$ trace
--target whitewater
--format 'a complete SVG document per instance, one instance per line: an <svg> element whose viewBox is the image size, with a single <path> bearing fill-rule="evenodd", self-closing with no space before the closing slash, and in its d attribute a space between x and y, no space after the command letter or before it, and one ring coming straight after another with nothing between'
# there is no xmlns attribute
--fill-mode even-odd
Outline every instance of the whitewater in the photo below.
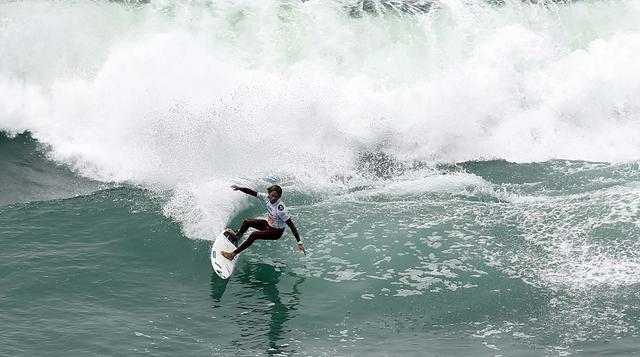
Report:
<svg viewBox="0 0 640 357"><path fill-rule="evenodd" d="M220 230L262 213L256 203L228 188L233 183L261 190L278 182L309 250L309 257L298 257L288 238L248 251L235 286L226 289L211 278L204 293L192 283L194 307L186 315L200 318L185 346L162 349L163 337L180 324L168 316L165 325L138 326L128 337L113 332L112 346L147 339L155 344L120 350L98 349L99 353L131 354L149 348L157 353L182 354L194 347L197 354L262 354L342 355L416 353L433 343L427 354L466 355L480 346L486 355L599 354L615 339L614 355L637 350L640 249L640 101L640 1L425 1L375 0L65 1L37 0L0 2L0 167L3 171L0 210L13 258L32 249L26 242L40 236L32 227L52 226L51 236L88 237L75 243L109 241L108 230L126 226L105 264L127 266L133 256L159 263L165 248L177 252L182 267L198 261L183 277L189 283L212 274L206 265L208 245ZM239 318L262 327L259 315L271 321L269 333L252 335L241 341L223 331L213 343L207 334L209 319L228 328ZM253 315L227 306L218 293L219 289L230 299L269 306ZM144 237L149 226L161 237L144 247L130 236L133 231ZM328 323L316 333L303 321L323 321L322 310L342 321ZM211 318L197 312L209 294L217 301ZM31 277L9 265L6 286ZM13 354L43 352L43 348L23 349L16 338L11 343ZM324 291L336 291L333 310L319 300ZM305 316L300 307L316 293L317 308ZM74 229L75 215L88 214L86 227ZM399 342L385 347L383 342L395 328ZM267 298L244 295L256 288L267 290ZM97 351L80 343L75 351L80 355ZM161 280L165 271L138 267ZM370 320L370 310L383 310L383 318ZM23 307L8 310L11 322ZM48 220L45 212L60 214L60 220ZM181 291L180 284L166 286L166 291ZM124 321L143 321L137 316L122 316ZM51 263L70 275L60 260ZM14 301L30 299L26 292ZM105 216L91 213L97 206ZM279 287L283 296L269 293Z"/></svg>

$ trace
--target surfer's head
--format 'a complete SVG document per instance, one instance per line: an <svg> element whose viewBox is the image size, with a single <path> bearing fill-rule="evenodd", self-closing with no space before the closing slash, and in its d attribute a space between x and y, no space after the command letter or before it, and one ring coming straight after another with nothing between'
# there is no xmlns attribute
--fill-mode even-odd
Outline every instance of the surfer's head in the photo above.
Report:
<svg viewBox="0 0 640 357"><path fill-rule="evenodd" d="M273 185L267 188L267 189L269 201L272 203L276 203L278 200L282 195L282 188L277 185Z"/></svg>

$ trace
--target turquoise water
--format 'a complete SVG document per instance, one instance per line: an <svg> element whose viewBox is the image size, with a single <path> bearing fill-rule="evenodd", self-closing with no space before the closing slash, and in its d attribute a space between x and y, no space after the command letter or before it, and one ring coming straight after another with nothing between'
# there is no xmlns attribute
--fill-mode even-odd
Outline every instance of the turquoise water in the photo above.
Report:
<svg viewBox="0 0 640 357"><path fill-rule="evenodd" d="M567 356L636 355L640 349L640 104L640 71L640 6L637 0L561 2L407 1L61 1L39 0L0 2L0 354L11 356L53 355L336 356ZM229 188L233 183L261 190L276 182L284 188L284 199L305 243L307 255L300 254L290 231L276 242L258 242L240 256L233 276L226 282L213 273L208 259L212 239L225 227L238 227L244 218L265 214L258 201Z"/></svg>
<svg viewBox="0 0 640 357"><path fill-rule="evenodd" d="M314 197L292 190L286 200L305 239L309 255L299 255L290 232L277 242L258 242L242 256L231 279L223 281L212 272L208 259L210 242L185 238L180 225L163 215L164 194L127 186L105 188L71 197L6 204L0 209L2 253L3 348L8 355L57 354L76 355L129 355L141 353L168 355L361 355L566 355L636 354L639 327L637 211L625 215L638 199L638 164L615 165L557 161L535 164L511 164L499 161L465 163L439 172L435 179L483 178L495 193L482 192L468 182L459 191L395 195L386 187L376 193L363 189L337 196ZM230 226L238 225L243 217L261 214L258 203L231 217ZM3 139L2 150L9 148L30 139ZM28 167L45 165L37 159L24 159ZM520 201L507 198L515 195L532 197Z"/></svg>

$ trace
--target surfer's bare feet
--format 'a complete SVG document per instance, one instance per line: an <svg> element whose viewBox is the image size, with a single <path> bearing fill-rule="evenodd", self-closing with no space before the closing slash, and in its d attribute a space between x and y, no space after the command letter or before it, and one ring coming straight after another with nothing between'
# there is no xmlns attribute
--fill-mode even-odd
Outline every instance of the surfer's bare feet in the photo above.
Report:
<svg viewBox="0 0 640 357"><path fill-rule="evenodd" d="M233 260L235 258L236 254L237 253L231 252L222 251L221 254L226 258L229 260Z"/></svg>
<svg viewBox="0 0 640 357"><path fill-rule="evenodd" d="M237 232L232 229L229 228L225 230L231 238L235 240L238 240L240 238L237 233Z"/></svg>

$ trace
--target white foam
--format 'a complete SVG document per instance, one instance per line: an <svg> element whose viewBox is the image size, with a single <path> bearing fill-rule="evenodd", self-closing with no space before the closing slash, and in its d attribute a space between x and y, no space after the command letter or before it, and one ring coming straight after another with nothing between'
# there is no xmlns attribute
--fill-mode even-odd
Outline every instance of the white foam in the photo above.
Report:
<svg viewBox="0 0 640 357"><path fill-rule="evenodd" d="M188 207L179 208L177 203L205 202L210 182L230 184L241 177L254 184L266 178L286 179L301 187L334 187L334 176L352 173L361 151L381 150L404 161L455 161L488 158L527 162L559 158L617 162L640 158L640 103L640 71L635 63L640 54L639 9L635 1L537 6L514 1L499 7L459 0L443 1L430 13L407 16L349 16L342 2L299 2L283 8L278 0L210 3L158 1L132 8L112 3L65 3L50 1L0 4L0 120L0 130L31 131L36 139L52 146L51 157L96 180L125 181L146 186L176 189L176 197L167 209L173 217L197 217ZM484 184L472 176L455 176L392 183L391 191L445 191ZM224 225L224 215L204 224L211 227ZM235 204L228 201L223 211L231 212ZM194 227L197 236L210 228Z"/></svg>
<svg viewBox="0 0 640 357"><path fill-rule="evenodd" d="M212 240L227 225L229 218L249 205L243 194L229 189L229 181L219 180L201 183L181 185L175 189L175 193L171 199L164 207L164 214L182 223L183 234L191 238Z"/></svg>
<svg viewBox="0 0 640 357"><path fill-rule="evenodd" d="M640 281L637 272L640 267L640 257L637 252L640 243L634 236L637 232L637 208L634 202L639 194L637 184L630 184L570 195L524 200L513 200L514 205L505 217L509 223L517 221L523 236L505 245L514 251L507 253L501 250L498 265L510 275L517 276L534 285L542 285L555 289L568 289L572 291L586 291L600 287L616 288L637 285ZM494 261L493 254L488 251L487 261Z"/></svg>
<svg viewBox="0 0 640 357"><path fill-rule="evenodd" d="M476 175L464 173L446 174L446 175L430 172L426 173L422 172L414 172L397 178L392 182L386 183L378 189L374 190L373 193L397 196L420 193L449 193L470 195L476 193L482 193L496 195L492 188L491 184L480 177ZM367 194L371 194L372 192L367 192Z"/></svg>

